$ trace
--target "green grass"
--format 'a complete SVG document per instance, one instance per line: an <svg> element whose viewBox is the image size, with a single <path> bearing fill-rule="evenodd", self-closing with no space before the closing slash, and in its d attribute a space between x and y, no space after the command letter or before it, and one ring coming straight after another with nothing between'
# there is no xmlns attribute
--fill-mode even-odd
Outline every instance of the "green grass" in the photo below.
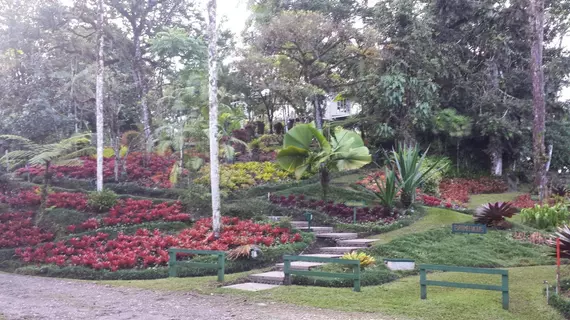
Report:
<svg viewBox="0 0 570 320"><path fill-rule="evenodd" d="M510 286L510 310L506 311L502 309L500 292L434 287L428 287L427 301L419 299L419 276L404 278L396 282L380 286L364 287L360 293L353 292L348 288L343 289L296 286L286 287L282 286L276 289L255 293L236 293L227 289L218 289L223 292L230 292L255 298L314 307L350 311L358 311L379 313L411 319L438 320L460 319L465 320L537 320L561 320L562 318L556 311L546 305L543 293L543 279L553 283L556 269L552 266L509 268ZM446 281L480 283L500 283L498 276L460 273L438 273L428 275L428 279Z"/></svg>
<svg viewBox="0 0 570 320"><path fill-rule="evenodd" d="M376 200L375 196L370 192L366 192L348 189L341 187L330 185L329 190L327 196L327 200L332 200L335 202L342 202L354 200L357 201L363 201L370 202ZM312 184L306 185L275 192L276 195L284 195L286 196L292 194L302 194L310 198L321 199L323 194L322 189L320 183L314 183Z"/></svg>
<svg viewBox="0 0 570 320"><path fill-rule="evenodd" d="M433 208L427 207L426 210L427 214L422 218L413 224L407 227L370 237L372 238L381 239L375 243L376 245L385 244L397 238L419 233L436 228L438 228L451 225L453 223L460 223L472 221L471 216L454 211L440 208Z"/></svg>
<svg viewBox="0 0 570 320"><path fill-rule="evenodd" d="M367 251L376 257L377 261L382 261L383 258L399 258L414 259L418 263L440 264L475 267L508 267L542 265L554 263L553 257L548 256L552 251L549 247L520 242L513 239L511 231L496 231L490 230L486 235L464 234L451 234L451 228L445 227L410 235L396 239L387 244L375 246Z"/></svg>
<svg viewBox="0 0 570 320"><path fill-rule="evenodd" d="M517 197L523 194L523 192L509 192L511 193L488 194L482 194L470 195L470 200L467 204L468 209L474 209L484 204L489 203L512 201Z"/></svg>

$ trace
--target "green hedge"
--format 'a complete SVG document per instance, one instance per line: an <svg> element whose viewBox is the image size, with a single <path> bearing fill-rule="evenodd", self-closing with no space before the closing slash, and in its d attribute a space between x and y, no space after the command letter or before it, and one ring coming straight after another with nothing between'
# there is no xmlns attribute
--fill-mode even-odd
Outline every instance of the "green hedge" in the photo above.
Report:
<svg viewBox="0 0 570 320"><path fill-rule="evenodd" d="M361 286L381 285L395 280L399 278L399 275L390 271L383 264L368 270L364 270L361 274ZM306 285L328 287L353 287L354 282L350 279L324 278L317 277L297 276L293 276L292 281L293 284L302 285Z"/></svg>
<svg viewBox="0 0 570 320"><path fill-rule="evenodd" d="M157 229L163 232L172 233L179 231L183 229L191 227L191 223L187 223L178 221L171 222L161 221L154 222L150 222L134 225L120 225L105 227L100 228L95 230L91 230L79 233L71 234L65 237L65 239L69 239L75 237L80 237L86 235L91 236L95 235L100 232L107 233L111 239L116 238L117 234L121 232L125 234L133 234L139 229L144 229L153 230Z"/></svg>
<svg viewBox="0 0 570 320"><path fill-rule="evenodd" d="M168 277L168 267L163 267L140 269L120 270L113 272L106 270L95 270L85 267L74 266L58 267L54 265L45 265L41 266L27 266L16 269L16 273L28 275L80 279L87 280L131 280L154 279L164 278ZM256 259L230 261L226 261L225 270L226 274L236 273L269 266L281 260L282 256L286 254L295 254L300 252L306 248L314 239L314 235L307 233L303 233L303 241L298 243L282 245L263 249L262 254ZM193 277L215 275L218 271L211 269L197 268L181 265L179 272L180 277ZM198 261L213 261L215 258L207 256L201 256L194 259Z"/></svg>
<svg viewBox="0 0 570 320"><path fill-rule="evenodd" d="M415 216L409 216L403 217L399 219L393 223L385 225L379 225L373 222L367 223L350 224L342 223L337 223L334 227L336 231L341 232L353 232L358 233L360 237L367 237L365 236L380 234L399 229L410 225L417 220L421 216L417 215Z"/></svg>
<svg viewBox="0 0 570 320"><path fill-rule="evenodd" d="M565 319L570 319L570 301L564 296L555 294L556 290L555 286L550 286L550 294L548 302L551 306L557 310L563 315ZM570 288L570 279L564 279L560 281L560 288L563 293L568 291Z"/></svg>

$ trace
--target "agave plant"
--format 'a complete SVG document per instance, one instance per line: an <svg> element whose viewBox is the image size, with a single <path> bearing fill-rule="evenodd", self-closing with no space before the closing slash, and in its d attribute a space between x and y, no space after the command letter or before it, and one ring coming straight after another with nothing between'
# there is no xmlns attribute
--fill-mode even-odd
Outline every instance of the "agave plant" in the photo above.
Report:
<svg viewBox="0 0 570 320"><path fill-rule="evenodd" d="M570 259L570 229L567 224L563 226L557 228L557 232L548 240L547 239L547 244L555 248L556 246L556 238L560 238L560 254L561 258Z"/></svg>
<svg viewBox="0 0 570 320"><path fill-rule="evenodd" d="M400 189L397 183L397 179L395 171L385 167L385 182L376 178L375 182L379 190L378 192L374 192L375 196L379 199L381 204L385 207L391 209L395 206L396 197Z"/></svg>
<svg viewBox="0 0 570 320"><path fill-rule="evenodd" d="M517 209L509 202L497 202L495 203L490 203L483 205L477 209L474 215L474 221L478 223L484 224L488 226L497 228L506 229L510 227L510 223L504 219L506 218L510 218L517 213Z"/></svg>

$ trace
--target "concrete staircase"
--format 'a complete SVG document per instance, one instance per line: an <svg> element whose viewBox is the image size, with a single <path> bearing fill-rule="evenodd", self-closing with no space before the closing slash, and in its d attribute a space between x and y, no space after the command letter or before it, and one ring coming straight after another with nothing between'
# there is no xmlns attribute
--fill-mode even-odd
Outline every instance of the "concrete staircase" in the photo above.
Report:
<svg viewBox="0 0 570 320"><path fill-rule="evenodd" d="M318 248L318 252L309 254L301 254L301 256L309 256L329 258L339 258L348 253L366 248L372 245L378 239L359 239L357 233L334 232L333 227L327 227L311 226L311 232L315 233L317 238L330 242L334 242L336 246ZM277 263L273 271L256 274L253 274L248 277L251 282L224 287L228 288L252 291L257 291L270 289L283 284L284 278L283 267L284 263ZM291 268L297 270L308 270L323 265L323 263L299 261L291 262ZM291 224L296 228L302 231L309 231L307 221L291 221ZM282 217L269 217L273 220L277 221Z"/></svg>

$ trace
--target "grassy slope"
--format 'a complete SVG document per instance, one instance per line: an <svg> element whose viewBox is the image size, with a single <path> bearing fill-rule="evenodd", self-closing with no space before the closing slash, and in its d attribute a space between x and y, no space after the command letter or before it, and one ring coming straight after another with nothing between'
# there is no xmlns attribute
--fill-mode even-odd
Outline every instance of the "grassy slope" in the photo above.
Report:
<svg viewBox="0 0 570 320"><path fill-rule="evenodd" d="M419 299L419 276L408 277L384 286L364 287L361 293L356 293L348 289L340 289L317 287L304 287L300 286L282 287L272 290L255 293L238 293L253 297L257 297L261 299L291 303L315 307L351 311L380 312L384 314L402 316L412 319L439 320L459 319L466 320L487 320L508 319L533 320L537 319L546 320L562 320L561 316L545 304L545 299L542 293L543 287L542 280L554 281L555 271L553 266L510 268L510 285L511 295L510 308L508 312L502 309L500 293L489 291L428 287L428 300ZM497 276L465 274L456 273L429 274L428 279L436 280L479 283L499 283ZM219 289L224 292L231 292L227 290Z"/></svg>
<svg viewBox="0 0 570 320"><path fill-rule="evenodd" d="M521 192L513 192L511 193L489 194L483 194L471 195L469 203L467 203L468 208L474 209L483 204L490 203L498 202L511 201L520 195L525 194Z"/></svg>
<svg viewBox="0 0 570 320"><path fill-rule="evenodd" d="M427 213L426 216L409 226L389 232L371 237L373 238L381 239L375 243L376 245L388 243L397 238L426 231L432 229L451 225L453 223L459 223L472 221L471 216L457 212L438 208L426 208Z"/></svg>

